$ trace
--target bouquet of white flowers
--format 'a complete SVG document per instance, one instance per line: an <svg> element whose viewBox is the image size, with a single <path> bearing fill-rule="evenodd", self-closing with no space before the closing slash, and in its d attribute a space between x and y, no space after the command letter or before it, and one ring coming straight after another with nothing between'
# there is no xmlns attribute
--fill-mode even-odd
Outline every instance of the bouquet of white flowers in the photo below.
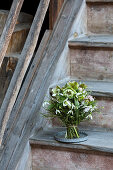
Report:
<svg viewBox="0 0 113 170"><path fill-rule="evenodd" d="M94 98L94 97L91 96L91 92L87 90L87 86L85 84L72 81L74 82L70 82L66 83L66 85L62 87L56 86L56 88L53 88L51 92L51 97L49 101L45 101L43 104L44 107L47 111L49 113L44 115L47 117L57 117L64 123L67 128L66 134L65 137L66 138L68 139L79 138L79 134L77 126L81 123L80 122L86 119L92 119L92 116L93 112L97 111L97 104Z"/></svg>

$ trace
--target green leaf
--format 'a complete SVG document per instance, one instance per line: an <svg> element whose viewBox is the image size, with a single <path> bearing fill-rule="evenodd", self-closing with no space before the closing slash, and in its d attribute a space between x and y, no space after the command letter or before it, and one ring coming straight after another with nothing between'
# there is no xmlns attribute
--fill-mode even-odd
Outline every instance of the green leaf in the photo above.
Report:
<svg viewBox="0 0 113 170"><path fill-rule="evenodd" d="M69 86L75 90L76 90L80 87L79 86L78 82L72 81L74 82L68 82L68 86Z"/></svg>
<svg viewBox="0 0 113 170"><path fill-rule="evenodd" d="M81 83L79 87L84 88L82 89L86 89L87 88L87 84L86 86L83 82L82 85Z"/></svg>

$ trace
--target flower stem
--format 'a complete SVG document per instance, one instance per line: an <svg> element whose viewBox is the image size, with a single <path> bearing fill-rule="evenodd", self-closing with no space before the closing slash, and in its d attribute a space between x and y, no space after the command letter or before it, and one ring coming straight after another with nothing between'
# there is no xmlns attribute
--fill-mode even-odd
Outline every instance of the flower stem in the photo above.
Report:
<svg viewBox="0 0 113 170"><path fill-rule="evenodd" d="M67 129L65 136L65 138L69 139L78 138L80 137L78 131L77 126L68 126Z"/></svg>

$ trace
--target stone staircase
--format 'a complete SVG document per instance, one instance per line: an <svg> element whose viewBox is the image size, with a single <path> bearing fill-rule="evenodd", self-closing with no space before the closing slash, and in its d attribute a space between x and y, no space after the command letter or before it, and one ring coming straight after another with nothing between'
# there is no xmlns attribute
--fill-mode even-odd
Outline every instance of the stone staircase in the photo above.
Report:
<svg viewBox="0 0 113 170"><path fill-rule="evenodd" d="M85 122L81 124L80 128L88 133L88 141L77 144L65 144L59 143L54 140L54 134L63 128L57 129L53 121L52 124L48 124L52 127L47 130L47 126L45 124L45 131L35 131L34 135L30 138L30 142L32 151L32 164L33 170L75 170L112 170L113 164L112 165L113 159L113 135L112 137L113 129L113 64L113 0L87 0L83 2L71 29L69 35L68 40L62 53L55 69L54 75L52 79L50 88L58 84L65 84L69 80L74 80L86 82L91 90L93 91L93 95L96 96L99 106L104 106L104 108L101 112L101 114L96 114L91 122Z"/></svg>

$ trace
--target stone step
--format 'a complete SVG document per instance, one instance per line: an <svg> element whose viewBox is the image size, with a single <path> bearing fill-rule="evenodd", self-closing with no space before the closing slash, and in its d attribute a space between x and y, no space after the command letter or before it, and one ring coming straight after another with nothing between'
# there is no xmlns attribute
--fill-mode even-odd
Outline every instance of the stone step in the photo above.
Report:
<svg viewBox="0 0 113 170"><path fill-rule="evenodd" d="M84 130L84 132L88 134L88 140L83 142L70 144L57 142L54 138L54 136L57 132L65 130L64 128L51 128L36 134L31 137L30 140L32 155L32 164L33 170L37 170L41 169L46 170L55 170L59 169L66 170L64 169L79 170L77 169L84 170L93 170L98 169L107 170L105 169L111 170L113 166L113 140L113 135L112 131L102 131L88 130Z"/></svg>
<svg viewBox="0 0 113 170"><path fill-rule="evenodd" d="M91 36L86 36L80 37L70 40L69 39L70 55L70 76L75 77L78 79L85 80L96 80L109 81L113 81L113 42L112 40L113 36L109 35L89 35Z"/></svg>
<svg viewBox="0 0 113 170"><path fill-rule="evenodd" d="M113 0L88 0L86 1L87 5L87 29L88 33L105 34L113 34Z"/></svg>
<svg viewBox="0 0 113 170"><path fill-rule="evenodd" d="M96 34L94 35L85 35L78 37L77 37L73 39L69 40L68 44L70 48L74 48L89 47L97 47L101 48L99 47L108 48L113 48L113 35L107 34L109 35Z"/></svg>
<svg viewBox="0 0 113 170"><path fill-rule="evenodd" d="M87 3L113 3L113 0L86 0Z"/></svg>

